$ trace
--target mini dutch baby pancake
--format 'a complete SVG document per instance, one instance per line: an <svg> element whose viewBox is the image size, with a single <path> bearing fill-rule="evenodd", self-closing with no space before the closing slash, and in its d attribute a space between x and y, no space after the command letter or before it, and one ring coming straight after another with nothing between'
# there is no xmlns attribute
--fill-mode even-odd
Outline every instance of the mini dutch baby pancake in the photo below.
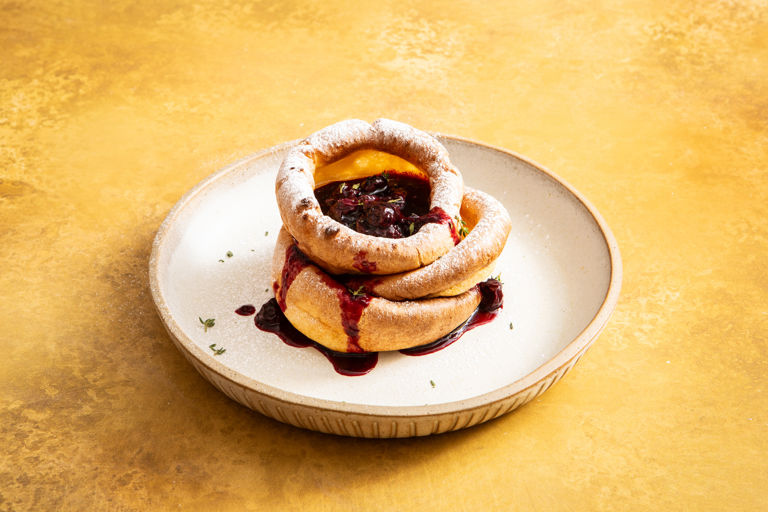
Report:
<svg viewBox="0 0 768 512"><path fill-rule="evenodd" d="M334 274L393 274L414 270L431 263L447 253L460 241L457 224L463 195L463 181L460 173L450 161L446 149L429 134L395 121L379 119L370 124L359 120L342 121L319 131L300 142L289 151L280 168L276 182L277 201L284 225L302 252L320 267ZM388 168L369 171L377 176L356 176L356 183L349 182L349 176L334 175L335 163L370 149L404 161L403 170L393 174L381 173ZM325 184L342 182L335 190L319 190ZM318 200L317 193L323 197L323 204Z"/></svg>
<svg viewBox="0 0 768 512"><path fill-rule="evenodd" d="M368 352L398 350L424 345L445 336L468 319L482 301L482 294L476 286L456 296L402 301L392 301L367 294L353 282L344 282L320 269L299 249L293 238L285 229L281 229L274 252L272 274L276 299L285 316L294 327L319 344L338 352Z"/></svg>

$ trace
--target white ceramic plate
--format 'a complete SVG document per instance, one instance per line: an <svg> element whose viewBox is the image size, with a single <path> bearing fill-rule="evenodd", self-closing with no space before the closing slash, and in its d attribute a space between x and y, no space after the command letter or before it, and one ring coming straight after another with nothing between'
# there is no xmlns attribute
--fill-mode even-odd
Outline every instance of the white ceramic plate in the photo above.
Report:
<svg viewBox="0 0 768 512"><path fill-rule="evenodd" d="M258 308L272 296L269 270L275 239L281 225L274 195L274 178L290 142L250 156L212 175L187 193L170 213L157 234L150 263L151 291L161 318L175 344L204 377L235 400L270 417L305 428L359 437L400 437L438 433L474 425L513 410L543 392L571 368L603 328L618 299L622 269L616 242L600 215L580 194L549 172L509 151L454 137L439 136L469 186L489 192L505 204L513 221L511 235L496 267L504 283L505 307L493 322L466 333L459 341L434 354L415 357L394 352L380 354L378 365L367 375L354 377L339 375L325 357L312 348L294 348L255 327L253 316L245 317L233 313L240 305L251 304ZM215 318L215 326L206 330L199 319ZM211 348L227 350L217 356Z"/></svg>

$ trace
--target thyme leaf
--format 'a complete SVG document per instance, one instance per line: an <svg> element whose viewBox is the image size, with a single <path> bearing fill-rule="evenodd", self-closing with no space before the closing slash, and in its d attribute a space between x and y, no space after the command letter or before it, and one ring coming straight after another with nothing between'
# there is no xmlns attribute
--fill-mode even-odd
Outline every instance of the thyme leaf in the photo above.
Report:
<svg viewBox="0 0 768 512"><path fill-rule="evenodd" d="M214 327L215 323L215 319L211 318L204 320L200 317L199 318L200 323L204 326L204 332L207 332L208 329Z"/></svg>
<svg viewBox="0 0 768 512"><path fill-rule="evenodd" d="M455 217L455 218L457 222L456 224L458 233L462 238L466 237L469 233L469 231L466 225L465 221L458 216Z"/></svg>
<svg viewBox="0 0 768 512"><path fill-rule="evenodd" d="M210 345L209 344L209 348L213 351L213 354L217 356L222 354L227 351L224 347L217 348L215 343Z"/></svg>

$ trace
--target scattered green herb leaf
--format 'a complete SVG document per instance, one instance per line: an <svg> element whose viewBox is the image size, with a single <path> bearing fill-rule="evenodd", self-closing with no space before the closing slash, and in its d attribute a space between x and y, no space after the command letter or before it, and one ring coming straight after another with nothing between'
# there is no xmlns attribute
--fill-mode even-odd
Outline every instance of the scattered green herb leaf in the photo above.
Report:
<svg viewBox="0 0 768 512"><path fill-rule="evenodd" d="M510 330L513 330L514 328L513 324L514 323L510 322L509 327Z"/></svg>
<svg viewBox="0 0 768 512"><path fill-rule="evenodd" d="M436 386L435 382L432 380L430 380L430 384L432 388L435 388Z"/></svg>
<svg viewBox="0 0 768 512"><path fill-rule="evenodd" d="M490 277L493 279L497 280L499 283L503 284L503 282L501 278L501 274L499 273L498 275Z"/></svg>
<svg viewBox="0 0 768 512"><path fill-rule="evenodd" d="M397 197L399 198L392 199L386 202L390 203L394 203L403 202L403 198L401 197Z"/></svg>
<svg viewBox="0 0 768 512"><path fill-rule="evenodd" d="M457 228L458 234L462 237L466 237L469 233L469 231L464 220L457 216L455 218L457 222Z"/></svg>
<svg viewBox="0 0 768 512"><path fill-rule="evenodd" d="M269 235L269 231L265 231L265 232L264 236L268 236Z"/></svg>
<svg viewBox="0 0 768 512"><path fill-rule="evenodd" d="M415 227L415 225L412 221L410 224L409 222L409 235L412 235L414 231Z"/></svg>
<svg viewBox="0 0 768 512"><path fill-rule="evenodd" d="M211 318L204 320L200 317L199 318L200 323L204 326L205 333L210 328L214 327L215 323L215 319Z"/></svg>
<svg viewBox="0 0 768 512"><path fill-rule="evenodd" d="M213 352L214 355L220 355L227 351L226 350L226 349L222 347L223 348L216 348L216 344L213 344L209 345L209 347Z"/></svg>
<svg viewBox="0 0 768 512"><path fill-rule="evenodd" d="M362 284L358 289L353 291L351 289L350 292L354 297L356 297L360 295L364 295L365 294L364 287Z"/></svg>
<svg viewBox="0 0 768 512"><path fill-rule="evenodd" d="M227 251L226 256L229 258L233 257L233 255L232 251Z"/></svg>
<svg viewBox="0 0 768 512"><path fill-rule="evenodd" d="M356 190L360 187L360 183L357 183L353 185L352 184L352 188Z"/></svg>
<svg viewBox="0 0 768 512"><path fill-rule="evenodd" d="M222 259L217 260L220 262L224 262L224 260Z"/></svg>

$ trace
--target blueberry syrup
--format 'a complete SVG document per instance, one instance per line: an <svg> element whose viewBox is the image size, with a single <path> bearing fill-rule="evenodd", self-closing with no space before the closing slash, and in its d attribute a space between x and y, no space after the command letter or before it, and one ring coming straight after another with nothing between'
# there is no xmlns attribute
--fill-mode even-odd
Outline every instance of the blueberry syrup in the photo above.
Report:
<svg viewBox="0 0 768 512"><path fill-rule="evenodd" d="M345 286L337 281L327 274L323 273L323 280L330 287L336 290L337 295L341 312L341 321L344 331L348 335L347 344L347 352L356 353L361 353L365 351L359 346L359 330L358 323L364 310L370 302L372 297L360 289L356 289L352 292Z"/></svg>
<svg viewBox="0 0 768 512"><path fill-rule="evenodd" d="M348 338L347 352L354 353L365 352L359 345L359 332L358 323L364 310L370 302L371 296L363 291L363 287L356 288L352 291L345 285L321 271L322 278L325 284L336 291L341 311L341 324ZM277 291L276 296L278 305L282 311L286 309L286 297L288 290L296 277L309 263L308 259L295 244L291 244L286 251L286 259L282 271L279 291L276 282L273 286Z"/></svg>
<svg viewBox="0 0 768 512"><path fill-rule="evenodd" d="M331 350L311 340L295 328L285 317L276 299L272 298L263 305L255 318L255 325L263 331L274 333L287 345L300 348L311 347L323 354L331 363L337 373L347 376L359 376L367 374L376 366L378 359L378 353L374 352L360 353L342 353Z"/></svg>
<svg viewBox="0 0 768 512"><path fill-rule="evenodd" d="M452 237L455 245L458 245L461 241L461 239L452 220L442 208L438 207L434 207L425 215L421 217L422 225L429 223L449 224Z"/></svg>
<svg viewBox="0 0 768 512"><path fill-rule="evenodd" d="M264 304L255 318L255 325L261 330L274 333L287 344L294 347L313 347L324 355L332 364L337 373L347 376L358 376L368 374L378 362L378 352L342 353L333 351L313 341L297 330L285 317L276 299L272 298ZM496 317L503 304L503 295L500 282L494 278L478 284L482 297L480 305L467 321L446 335L435 341L418 347L400 350L404 355L417 356L434 353L454 343L466 332L478 326L488 323ZM345 331L349 335L345 326Z"/></svg>
<svg viewBox="0 0 768 512"><path fill-rule="evenodd" d="M497 278L490 278L485 281L480 283L477 285L482 298L478 308L481 311L489 312L489 313L498 311L499 309L503 307L503 299L502 284Z"/></svg>
<svg viewBox="0 0 768 512"><path fill-rule="evenodd" d="M424 225L428 223L449 224L456 245L460 240L452 219L439 207L429 209L430 201L430 184L426 177L389 170L370 177L327 184L315 190L315 195L324 214L360 233L387 238L404 238L416 233ZM354 266L363 272L370 273L375 267L368 269L358 267L356 257ZM366 266L365 254L359 254L361 267Z"/></svg>
<svg viewBox="0 0 768 512"><path fill-rule="evenodd" d="M282 270L281 285L277 297L277 301L281 309L285 309L286 305L286 294L296 276L306 267L309 265L309 260L298 248L295 244L291 244L286 251L286 260ZM272 286L277 290L277 282Z"/></svg>
<svg viewBox="0 0 768 512"><path fill-rule="evenodd" d="M249 305L244 305L235 310L235 313L242 316L249 316L254 314L256 310L254 305L247 304Z"/></svg>
<svg viewBox="0 0 768 512"><path fill-rule="evenodd" d="M353 264L354 268L365 274L369 274L376 271L377 267L376 262L371 262L366 259L367 251L360 251L355 255Z"/></svg>
<svg viewBox="0 0 768 512"><path fill-rule="evenodd" d="M429 354L436 352L450 345L456 341L466 332L478 326L486 324L494 319L503 305L503 294L501 288L501 283L497 280L492 278L477 285L481 293L482 298L479 306L472 314L468 320L446 335L435 341L421 346L399 350L403 354L413 356L417 356Z"/></svg>

